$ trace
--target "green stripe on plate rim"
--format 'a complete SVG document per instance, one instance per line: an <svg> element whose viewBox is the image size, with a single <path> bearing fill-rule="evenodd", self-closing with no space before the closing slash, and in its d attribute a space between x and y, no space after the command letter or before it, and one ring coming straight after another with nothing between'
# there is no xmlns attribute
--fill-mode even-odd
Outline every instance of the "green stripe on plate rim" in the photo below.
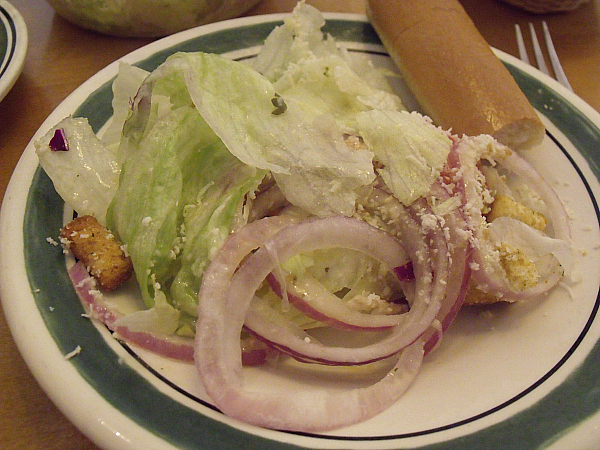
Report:
<svg viewBox="0 0 600 450"><path fill-rule="evenodd" d="M14 21L6 9L0 6L0 77L3 75L11 60L15 50L15 39L14 39L16 32ZM9 49L9 41L11 41L11 46Z"/></svg>
<svg viewBox="0 0 600 450"><path fill-rule="evenodd" d="M64 355L79 345L83 348L94 348L93 352L84 351L71 361L83 378L109 403L143 427L176 446L183 448L227 449L244 441L244 448L277 449L294 449L299 447L248 434L198 413L160 392L135 370L120 363L118 355L110 348L89 320L80 316L84 311L70 283L61 248L47 245L46 236L56 236L61 226L64 203L56 193L50 180L38 167L28 194L24 225L26 270L37 307L50 333ZM597 343L582 365L561 385L537 403L507 420L463 437L423 447L427 449L479 449L484 442L486 448L540 448L550 443L600 409L600 364L600 343ZM600 154L597 144L600 140L600 130L571 104L538 80L512 65L507 66L534 106L548 117L580 151L591 166L596 178L600 176L598 165ZM156 53L136 65L151 71L175 51L202 51L222 53L260 45L273 27L281 22L267 22L222 30L196 37ZM88 96L73 115L87 117L96 132L112 114L110 80ZM347 20L329 20L325 30L341 41L380 45L378 37L367 22ZM553 109L544 109L550 103Z"/></svg>

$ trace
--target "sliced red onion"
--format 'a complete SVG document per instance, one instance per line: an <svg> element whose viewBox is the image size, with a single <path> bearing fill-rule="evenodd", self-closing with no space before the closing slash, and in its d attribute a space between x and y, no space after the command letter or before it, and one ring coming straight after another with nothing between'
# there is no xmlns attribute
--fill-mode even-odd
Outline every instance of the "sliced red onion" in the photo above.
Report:
<svg viewBox="0 0 600 450"><path fill-rule="evenodd" d="M482 174L477 167L474 154L468 150L469 142L464 141L468 151L461 151L461 143L457 144L461 160L461 173L466 187L465 192L467 200L464 210L468 226L472 233L472 266L476 269L472 271L472 283L481 290L509 301L526 299L541 295L554 287L563 278L563 269L558 260L554 260L553 267L547 271L546 275L538 280L537 285L521 290L517 290L512 287L503 270L492 263L488 256L489 244L483 231L487 226L486 222L481 213L482 203L479 190L485 181ZM570 244L570 227L568 217L563 205L555 192L525 159L509 149L503 147L495 162L524 180L532 188L537 192L548 207L555 238L563 240Z"/></svg>
<svg viewBox="0 0 600 450"><path fill-rule="evenodd" d="M458 203L458 207L442 215L435 214L424 199L420 199L409 208L414 219L415 225L431 247L430 251L437 258L436 269L445 275L438 278L436 284L441 300L441 306L431 325L421 338L425 344L424 349L426 354L433 350L440 342L443 334L454 320L463 303L466 293L470 276L468 265L469 258L468 254L469 248L467 237L464 231L465 224L462 218L460 207L462 200ZM457 181L452 189L439 183L433 186L430 196L440 201L446 201L450 196L449 192L457 191L459 196L462 189ZM385 205L389 210L395 203L397 209L402 207L394 197L382 191L375 191L372 201L377 205Z"/></svg>
<svg viewBox="0 0 600 450"><path fill-rule="evenodd" d="M85 308L92 317L107 325L111 324L119 318L120 314L106 304L102 298L102 294L97 288L96 282L90 275L85 266L82 262L77 262L69 269L68 273L77 293Z"/></svg>
<svg viewBox="0 0 600 450"><path fill-rule="evenodd" d="M124 326L116 326L115 324L124 314L106 302L101 292L97 290L95 281L88 273L83 263L78 262L69 269L69 275L80 299L92 318L96 319L106 325L108 329L115 333L115 337L159 355L186 362L192 362L194 350L193 345L193 339L177 336L165 336L143 331L134 331Z"/></svg>
<svg viewBox="0 0 600 450"><path fill-rule="evenodd" d="M446 202L453 198L458 198L457 207L453 209L446 209L441 219L444 223L442 235L446 241L450 263L446 289L446 296L434 323L422 338L425 343L424 350L426 355L438 346L444 334L456 317L462 306L467 292L471 274L469 264L471 256L471 247L468 239L468 235L465 231L467 227L462 212L466 201L464 179L455 176L460 170L460 159L458 155L456 145L453 145L450 151L446 166L439 181L432 186L430 197L435 198L437 202Z"/></svg>
<svg viewBox="0 0 600 450"><path fill-rule="evenodd" d="M422 343L416 337L408 340L415 343L405 348L394 368L380 381L369 387L342 392L326 389L313 389L290 392L252 392L244 389L239 344L239 332L244 323L256 287L273 269L272 260L283 259L296 253L326 246L349 246L370 253L380 248L379 233L369 231L357 246L355 226L363 230L362 225L355 225L358 220L343 218L320 219L284 228L269 240L270 244L261 246L273 232L273 218L251 223L227 239L205 273L199 296L199 318L196 335L196 361L203 384L216 405L226 414L252 424L270 428L303 431L321 431L355 423L366 419L385 409L399 398L412 381L420 366L423 354ZM437 307L421 306L422 300L413 305L413 316L419 316L406 321L415 324L432 312L434 318ZM342 221L352 229L340 235L338 221ZM239 264L252 249L260 247L237 271ZM429 322L412 327L426 329ZM386 255L383 259L395 259L394 255ZM395 267L395 262L386 261L388 266ZM359 349L340 349L354 351Z"/></svg>
<svg viewBox="0 0 600 450"><path fill-rule="evenodd" d="M554 238L561 239L571 243L571 232L568 214L564 206L556 192L528 161L514 151L509 151L504 158L498 161L499 164L509 171L527 181L528 185L534 189L539 195L548 208L548 212L554 233Z"/></svg>
<svg viewBox="0 0 600 450"><path fill-rule="evenodd" d="M270 349L265 344L255 337L250 334L248 337L242 339L241 342L242 366L257 366L265 364L270 353Z"/></svg>
<svg viewBox="0 0 600 450"><path fill-rule="evenodd" d="M438 346L444 334L456 317L464 301L466 295L471 274L469 266L470 256L470 246L463 232L464 222L457 211L444 216L446 226L443 234L448 250L449 264L445 297L435 321L422 338L425 343L424 349L427 354Z"/></svg>
<svg viewBox="0 0 600 450"><path fill-rule="evenodd" d="M150 351L158 355L185 362L193 362L194 358L193 339L176 336L155 335L155 334L143 331L135 331L123 326L118 326L113 329L116 338Z"/></svg>
<svg viewBox="0 0 600 450"><path fill-rule="evenodd" d="M245 296L238 301L245 306L248 302L250 310L245 321L246 328L292 356L326 364L363 364L387 358L413 342L425 331L437 313L443 293L444 284L438 281L445 277L445 268L441 265L443 257L432 257L418 226L405 212L401 212L409 223L403 236L410 249L411 257L414 261L416 281L415 298L408 313L397 316L399 324L393 328L389 335L376 343L359 348L334 347L322 346L289 330L284 321L277 323L250 304L252 296L264 278L274 269L277 259L284 260L296 253L313 250L322 246L343 247L361 251L382 262L385 267L396 266L404 261L404 251L398 242L387 234L359 220L342 217L335 217L313 221L307 221L287 228L253 254L239 270L232 284L233 298ZM429 267L433 261L436 267ZM443 251L437 254L445 255Z"/></svg>
<svg viewBox="0 0 600 450"><path fill-rule="evenodd" d="M382 331L398 325L400 321L399 315L380 315L363 313L349 308L344 301L326 289L321 283L309 277L304 277L292 283L286 283L287 298L290 304L309 317L334 328L353 331ZM269 274L267 278L269 284L278 296L282 296L281 286L273 275Z"/></svg>
<svg viewBox="0 0 600 450"><path fill-rule="evenodd" d="M400 266L394 268L394 272L400 281L407 282L414 281L415 277L414 272L412 261L408 261L407 263Z"/></svg>
<svg viewBox="0 0 600 450"><path fill-rule="evenodd" d="M69 151L68 141L63 128L57 128L53 136L49 142L49 147L51 151Z"/></svg>

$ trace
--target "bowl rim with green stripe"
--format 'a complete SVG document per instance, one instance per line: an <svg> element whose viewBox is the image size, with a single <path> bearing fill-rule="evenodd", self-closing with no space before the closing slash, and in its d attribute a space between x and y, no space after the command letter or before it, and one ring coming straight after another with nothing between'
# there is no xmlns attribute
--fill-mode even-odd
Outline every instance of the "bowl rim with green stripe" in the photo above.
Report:
<svg viewBox="0 0 600 450"><path fill-rule="evenodd" d="M17 9L10 3L5 0L0 0L0 102L7 95L14 85L22 71L28 48L28 33L26 24L23 18Z"/></svg>

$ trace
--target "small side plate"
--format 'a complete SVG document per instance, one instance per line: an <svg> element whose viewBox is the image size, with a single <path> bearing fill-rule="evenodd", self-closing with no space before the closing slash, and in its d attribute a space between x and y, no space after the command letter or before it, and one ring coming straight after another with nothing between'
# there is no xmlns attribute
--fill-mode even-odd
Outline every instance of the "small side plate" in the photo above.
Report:
<svg viewBox="0 0 600 450"><path fill-rule="evenodd" d="M0 101L3 99L13 86L20 74L22 70L27 51L28 41L28 37L26 25L18 10L5 0L0 0Z"/></svg>

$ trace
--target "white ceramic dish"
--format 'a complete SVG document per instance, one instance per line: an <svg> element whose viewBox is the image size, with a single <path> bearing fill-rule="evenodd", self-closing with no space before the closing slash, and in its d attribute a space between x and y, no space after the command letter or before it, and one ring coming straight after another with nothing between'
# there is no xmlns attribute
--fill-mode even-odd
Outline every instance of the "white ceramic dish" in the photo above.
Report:
<svg viewBox="0 0 600 450"><path fill-rule="evenodd" d="M26 25L18 10L5 0L0 0L0 102L13 86L22 70L27 51L28 37Z"/></svg>
<svg viewBox="0 0 600 450"><path fill-rule="evenodd" d="M361 424L321 435L289 433L251 427L222 416L203 394L193 367L161 358L116 342L105 328L80 316L83 311L66 274L64 254L45 239L56 236L63 222L64 206L38 162L32 145L27 146L6 192L0 222L0 285L3 305L13 336L33 374L59 408L86 434L104 448L242 448L251 449L338 448L392 449L401 448L449 449L592 448L600 447L600 321L598 317L600 270L599 208L600 114L557 83L506 54L498 53L541 115L549 131L543 144L527 156L558 192L571 214L576 257L575 281L556 288L548 297L524 304L462 312L437 351L428 357L414 385L400 401L382 415ZM265 16L217 23L171 36L127 55L123 60L151 70L173 52L198 50L221 53L236 59L252 58L270 30L280 22L283 16ZM68 113L87 117L98 131L112 115L110 83L117 71L116 62L101 71L70 95L49 117L32 140L37 139ZM392 68L390 60L363 16L327 15L327 30L356 55ZM281 383L278 377L254 368L249 377ZM63 357L79 346L82 352L68 360Z"/></svg>

